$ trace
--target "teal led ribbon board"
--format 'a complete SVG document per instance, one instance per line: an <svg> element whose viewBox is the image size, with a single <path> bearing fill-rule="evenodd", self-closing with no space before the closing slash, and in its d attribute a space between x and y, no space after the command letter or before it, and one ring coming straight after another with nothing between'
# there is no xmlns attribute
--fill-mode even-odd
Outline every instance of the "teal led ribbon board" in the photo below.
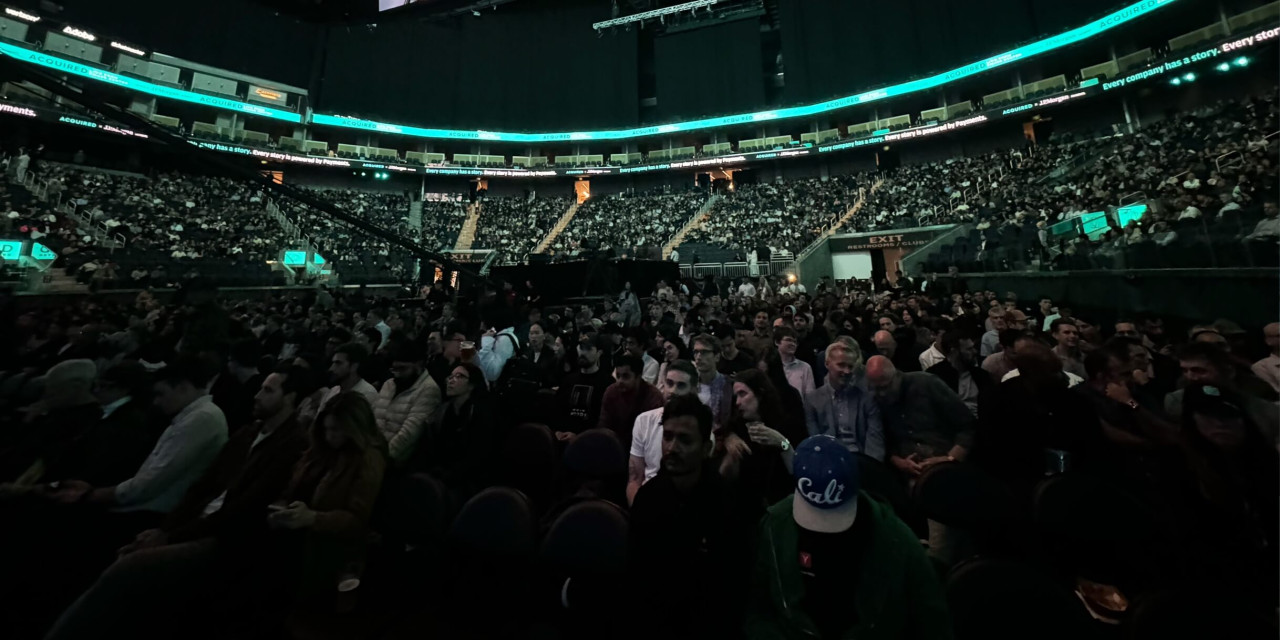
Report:
<svg viewBox="0 0 1280 640"><path fill-rule="evenodd" d="M184 90L113 73L102 69L68 60L0 40L0 53L19 60L60 72L142 93L250 115L297 123L302 121L301 114Z"/></svg>
<svg viewBox="0 0 1280 640"><path fill-rule="evenodd" d="M817 104L629 129L597 131L543 133L521 133L427 128L322 114L313 114L310 121L315 124L424 138L536 143L545 142L612 140L642 137L809 116L931 89L996 68L1085 41L1172 3L1177 0L1143 0L1102 18L1072 30L940 74Z"/></svg>

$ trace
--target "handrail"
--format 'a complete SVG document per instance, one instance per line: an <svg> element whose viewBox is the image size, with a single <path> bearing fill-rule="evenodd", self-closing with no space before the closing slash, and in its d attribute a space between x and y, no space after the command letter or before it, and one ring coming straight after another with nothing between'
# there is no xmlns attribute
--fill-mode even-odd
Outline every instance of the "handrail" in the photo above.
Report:
<svg viewBox="0 0 1280 640"><path fill-rule="evenodd" d="M1124 206L1130 203L1146 199L1146 194L1142 191L1135 192L1132 192L1121 197L1119 202L1119 206ZM1133 196L1139 196L1138 198L1131 200L1129 199Z"/></svg>
<svg viewBox="0 0 1280 640"><path fill-rule="evenodd" d="M1243 152L1236 150L1221 155L1215 158L1215 165L1218 170L1221 171L1224 165L1224 159L1227 159L1227 167L1233 166L1229 162L1233 157L1239 159L1241 164L1243 163Z"/></svg>

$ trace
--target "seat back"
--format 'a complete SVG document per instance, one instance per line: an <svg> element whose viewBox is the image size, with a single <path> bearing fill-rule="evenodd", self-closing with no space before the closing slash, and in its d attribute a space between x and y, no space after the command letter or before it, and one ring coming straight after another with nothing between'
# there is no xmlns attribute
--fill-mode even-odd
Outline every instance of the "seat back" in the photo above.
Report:
<svg viewBox="0 0 1280 640"><path fill-rule="evenodd" d="M501 457L502 462L498 480L499 484L515 488L524 493L532 503L535 515L543 515L551 502L558 460L555 444L549 428L544 424L524 423L515 427L504 441Z"/></svg>
<svg viewBox="0 0 1280 640"><path fill-rule="evenodd" d="M566 631L596 629L601 637L613 637L603 630L619 619L627 601L625 588L627 568L629 522L623 511L614 504L601 500L585 500L569 507L554 520L546 534L539 553L540 591L535 600L538 607L557 612L550 617L554 625Z"/></svg>
<svg viewBox="0 0 1280 640"><path fill-rule="evenodd" d="M946 581L945 589L957 640L973 640L995 638L1035 638L1039 640L1074 640L1091 636L1091 620L1086 610L1069 585L1056 582L1048 575L1026 565L1007 560L986 558L971 560L957 565Z"/></svg>

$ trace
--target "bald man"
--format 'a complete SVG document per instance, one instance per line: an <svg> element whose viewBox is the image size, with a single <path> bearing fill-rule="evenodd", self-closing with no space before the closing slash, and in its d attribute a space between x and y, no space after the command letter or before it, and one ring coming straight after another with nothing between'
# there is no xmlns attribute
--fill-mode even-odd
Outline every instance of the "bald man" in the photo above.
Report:
<svg viewBox="0 0 1280 640"><path fill-rule="evenodd" d="M898 344L890 331L880 330L873 335L873 343L880 354L888 358L892 359L896 352Z"/></svg>
<svg viewBox="0 0 1280 640"><path fill-rule="evenodd" d="M885 434L886 450L890 461L909 478L916 477L931 465L941 462L964 459L971 442L975 418L957 394L938 377L924 372L900 372L890 360L882 356L874 356L867 361L866 380L879 408Z"/></svg>
<svg viewBox="0 0 1280 640"><path fill-rule="evenodd" d="M1263 328L1264 339L1270 354L1252 365L1251 369L1255 375L1267 383L1278 392L1280 392L1280 323L1273 322Z"/></svg>

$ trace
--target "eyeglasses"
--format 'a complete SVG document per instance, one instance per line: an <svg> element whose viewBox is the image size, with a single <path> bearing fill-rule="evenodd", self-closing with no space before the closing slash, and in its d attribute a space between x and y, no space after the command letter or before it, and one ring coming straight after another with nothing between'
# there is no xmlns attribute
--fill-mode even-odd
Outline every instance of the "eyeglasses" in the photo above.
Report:
<svg viewBox="0 0 1280 640"><path fill-rule="evenodd" d="M694 349L692 352L695 357L703 355L713 355L716 353L712 350L706 349Z"/></svg>
<svg viewBox="0 0 1280 640"><path fill-rule="evenodd" d="M451 373L448 377L448 379L454 379L466 381L470 379L468 374Z"/></svg>

